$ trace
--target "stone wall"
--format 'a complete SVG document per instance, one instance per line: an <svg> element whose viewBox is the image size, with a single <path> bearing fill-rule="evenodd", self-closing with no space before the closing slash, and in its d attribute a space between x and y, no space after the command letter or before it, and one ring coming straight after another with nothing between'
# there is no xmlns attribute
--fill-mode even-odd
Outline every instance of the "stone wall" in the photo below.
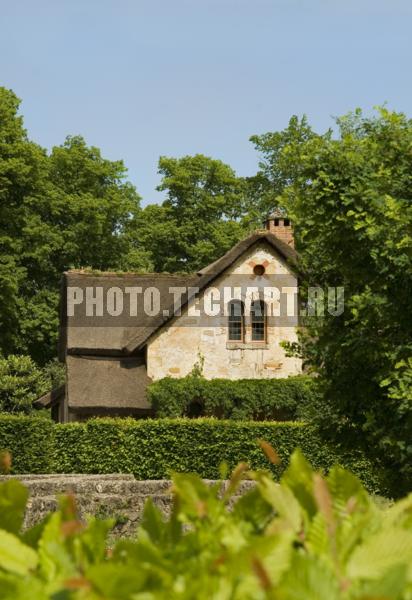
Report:
<svg viewBox="0 0 412 600"><path fill-rule="evenodd" d="M124 474L100 475L77 475L34 475L0 476L0 483L12 479L18 479L28 488L30 493L24 526L29 527L37 523L47 514L56 509L58 495L70 493L75 495L80 516L83 520L87 515L94 515L103 518L112 517L116 519L116 524L113 532L115 536L129 536L134 534L141 517L146 500L151 497L154 503L166 517L170 512L171 502L170 487L172 483L168 480L154 480L138 481L132 475ZM238 492L238 496L254 484L251 482L243 482Z"/></svg>

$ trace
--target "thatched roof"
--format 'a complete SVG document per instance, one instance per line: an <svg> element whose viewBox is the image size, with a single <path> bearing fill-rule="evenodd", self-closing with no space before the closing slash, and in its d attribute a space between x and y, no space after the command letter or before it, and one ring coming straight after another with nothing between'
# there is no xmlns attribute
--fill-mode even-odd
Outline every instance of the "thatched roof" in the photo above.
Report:
<svg viewBox="0 0 412 600"><path fill-rule="evenodd" d="M70 271L64 274L62 294L62 306L60 332L60 358L64 360L66 353L72 355L111 356L125 356L130 355L143 348L151 336L174 317L174 298L170 291L170 287L197 287L201 291L220 275L248 250L256 244L266 242L287 262L293 265L297 256L296 251L267 230L262 230L251 235L237 244L223 256L195 274L182 275L166 274L110 273L97 273L82 271ZM139 287L143 291L155 286L160 292L160 310L156 316L150 317L145 314L142 301L137 303L138 315L130 317L127 305L124 317L87 317L85 314L75 320L68 319L65 309L67 300L66 295L68 286L75 286L86 292L86 287L102 287L104 295L111 287ZM182 297L181 308L188 303L187 295Z"/></svg>
<svg viewBox="0 0 412 600"><path fill-rule="evenodd" d="M117 287L123 290L128 287L140 287L143 292L149 288L154 287L160 291L160 315L165 310L169 310L174 296L169 293L171 287L186 287L192 285L194 280L198 281L198 276L194 275L152 274L140 274L92 273L80 271L70 271L64 274L60 323L59 357L63 361L66 353L72 354L112 356L121 356L127 354L123 349L139 331L144 338L158 327L158 316L151 317L146 314L142 302L137 303L137 315L130 317L129 306L125 305L124 315L118 319L107 315L100 317L87 317L84 310L75 318L67 317L66 309L67 299L67 290L69 286L80 288L86 294L88 288L102 288L104 297L109 289ZM129 298L126 293L124 302L128 303Z"/></svg>
<svg viewBox="0 0 412 600"><path fill-rule="evenodd" d="M68 409L78 413L85 409L91 409L95 411L115 408L118 412L125 411L131 412L149 411L151 407L146 398L146 387L152 382L147 373L143 357L133 357L115 358L83 356L67 356L67 364L70 375L68 379Z"/></svg>

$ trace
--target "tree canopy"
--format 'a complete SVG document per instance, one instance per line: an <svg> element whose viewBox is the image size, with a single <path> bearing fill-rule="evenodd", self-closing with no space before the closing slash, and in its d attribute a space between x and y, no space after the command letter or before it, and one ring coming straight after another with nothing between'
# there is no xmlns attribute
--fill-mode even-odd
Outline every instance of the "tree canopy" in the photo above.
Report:
<svg viewBox="0 0 412 600"><path fill-rule="evenodd" d="M69 268L89 266L100 269L117 268L120 258L127 254L127 242L123 234L126 224L140 208L140 199L134 187L126 181L126 170L122 161L110 161L103 158L96 147L88 147L82 137L68 137L61 146L53 148L50 154L28 139L21 117L18 113L19 101L13 92L0 88L0 238L1 252L0 273L1 329L0 350L3 354L28 353L39 363L44 363L55 354L57 330L57 311L59 296L59 282L63 271Z"/></svg>
<svg viewBox="0 0 412 600"><path fill-rule="evenodd" d="M382 108L374 118L364 117L360 111L337 120L338 133L313 134L304 121L293 120L283 133L252 138L263 157L261 174L276 191L283 186L279 199L294 220L296 239L304 286L344 286L345 309L342 315L307 319L301 350L305 359L322 378L329 410L318 411L322 426L334 436L340 431L348 442L365 444L385 456L388 463L400 467L407 481L412 477L412 313L410 306L412 285L412 122L403 115Z"/></svg>
<svg viewBox="0 0 412 600"><path fill-rule="evenodd" d="M158 190L167 192L167 199L160 205L150 205L143 209L130 224L129 240L134 248L149 251L155 271L182 271L189 272L199 269L221 256L246 234L247 228L242 220L246 214L246 203L245 181L237 176L229 166L221 162L202 155L194 155L178 159L161 157L159 161L159 173L163 176Z"/></svg>

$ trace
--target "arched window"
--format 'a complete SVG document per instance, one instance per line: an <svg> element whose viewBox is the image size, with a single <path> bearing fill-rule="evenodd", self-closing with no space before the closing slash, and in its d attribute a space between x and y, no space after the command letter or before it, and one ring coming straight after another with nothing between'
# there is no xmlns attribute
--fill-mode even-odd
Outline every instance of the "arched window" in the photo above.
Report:
<svg viewBox="0 0 412 600"><path fill-rule="evenodd" d="M266 325L266 314L265 305L264 301L260 300L254 300L251 305L251 310L250 314L251 318L251 337L252 341L265 342L267 338Z"/></svg>
<svg viewBox="0 0 412 600"><path fill-rule="evenodd" d="M244 306L242 301L238 300L233 300L229 302L228 319L228 341L244 341Z"/></svg>

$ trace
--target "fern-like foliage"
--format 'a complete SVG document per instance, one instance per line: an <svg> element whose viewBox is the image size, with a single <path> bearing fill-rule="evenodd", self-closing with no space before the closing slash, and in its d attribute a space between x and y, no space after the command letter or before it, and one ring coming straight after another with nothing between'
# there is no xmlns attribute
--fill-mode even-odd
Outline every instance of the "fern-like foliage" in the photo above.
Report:
<svg viewBox="0 0 412 600"><path fill-rule="evenodd" d="M412 600L412 495L388 507L378 506L352 474L339 467L334 467L326 478L315 471L297 450L280 482L276 484L269 472L250 471L244 462L235 469L228 484L206 484L195 474L174 474L172 484L172 510L167 520L151 501L147 502L135 539L122 539L109 549L107 539L114 522L91 517L85 524L79 520L74 497L62 498L58 510L32 529L21 534L27 492L16 480L0 484L0 598L6 600L71 600L154 600L158 599L209 600ZM241 481L246 478L256 484L236 502L234 497ZM268 457L278 457L265 443L264 448Z"/></svg>

